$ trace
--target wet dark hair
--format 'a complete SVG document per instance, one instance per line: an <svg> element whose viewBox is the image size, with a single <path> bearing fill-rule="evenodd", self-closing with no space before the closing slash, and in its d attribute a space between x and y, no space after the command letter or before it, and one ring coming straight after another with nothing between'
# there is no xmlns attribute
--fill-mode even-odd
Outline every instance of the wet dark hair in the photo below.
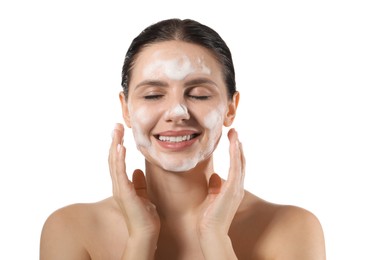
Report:
<svg viewBox="0 0 368 260"><path fill-rule="evenodd" d="M181 19L169 19L167 20L163 20L152 25L143 30L132 42L126 54L122 71L122 87L126 98L128 98L129 86L130 78L134 63L138 55L142 50L145 47L152 44L166 41L175 40L196 44L205 48L211 51L218 61L223 70L224 79L227 89L228 98L231 99L236 91L235 73L231 53L225 42L218 33L209 27L191 19L179 20Z"/></svg>

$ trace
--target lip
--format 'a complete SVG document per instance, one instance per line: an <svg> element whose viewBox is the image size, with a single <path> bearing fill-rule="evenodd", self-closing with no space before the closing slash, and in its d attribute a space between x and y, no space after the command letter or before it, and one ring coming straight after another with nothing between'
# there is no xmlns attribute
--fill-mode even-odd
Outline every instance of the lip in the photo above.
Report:
<svg viewBox="0 0 368 260"><path fill-rule="evenodd" d="M160 146L165 149L168 149L172 151L179 151L187 148L194 144L198 139L198 137L202 134L198 131L188 130L173 131L169 130L171 131L165 131L154 135L155 139ZM190 136L192 137L188 140L184 140L177 142L164 141L159 139L160 136L171 137Z"/></svg>

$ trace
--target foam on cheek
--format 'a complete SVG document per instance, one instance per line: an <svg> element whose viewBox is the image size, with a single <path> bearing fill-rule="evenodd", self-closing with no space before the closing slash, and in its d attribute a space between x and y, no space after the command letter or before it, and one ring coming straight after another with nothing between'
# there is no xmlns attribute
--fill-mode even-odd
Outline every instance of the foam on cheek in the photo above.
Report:
<svg viewBox="0 0 368 260"><path fill-rule="evenodd" d="M187 56L183 55L183 56L178 58L172 59L158 59L156 60L145 68L143 74L146 77L154 77L163 74L167 77L172 80L178 80L176 81L182 80L190 74L196 72L204 73L209 75L211 73L210 69L206 66L201 58L197 58L197 64L193 64Z"/></svg>
<svg viewBox="0 0 368 260"><path fill-rule="evenodd" d="M132 113L131 114L131 122L133 130L133 133L137 147L142 147L146 148L151 146L151 142L148 135L144 131L144 126L145 126L150 123L150 119L148 111L144 108L141 108L136 111ZM129 105L129 110L132 111L131 107Z"/></svg>
<svg viewBox="0 0 368 260"><path fill-rule="evenodd" d="M225 108L226 107L220 106L218 108L212 111L205 117L204 125L208 130L209 128L209 138L208 142L209 142L207 149L204 153L207 154L213 152L214 149L221 135L222 131L223 119Z"/></svg>
<svg viewBox="0 0 368 260"><path fill-rule="evenodd" d="M222 125L224 109L225 108L221 106L207 114L204 121L204 126L209 129L214 129Z"/></svg>

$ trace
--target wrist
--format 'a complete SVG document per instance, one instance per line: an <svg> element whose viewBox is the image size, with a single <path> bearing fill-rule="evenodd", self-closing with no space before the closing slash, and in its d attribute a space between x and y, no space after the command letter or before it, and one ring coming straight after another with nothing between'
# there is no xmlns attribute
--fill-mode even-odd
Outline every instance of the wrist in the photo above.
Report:
<svg viewBox="0 0 368 260"><path fill-rule="evenodd" d="M121 259L128 259L126 260L135 259L154 259L155 252L157 248L157 242L158 238L156 237L138 236L132 236L128 238L124 251L123 258Z"/></svg>
<svg viewBox="0 0 368 260"><path fill-rule="evenodd" d="M221 260L226 259L237 259L237 258L233 249L232 242L229 236L220 232L208 232L200 235L199 238L200 245L204 256L205 256L205 259L217 260L217 259Z"/></svg>
<svg viewBox="0 0 368 260"><path fill-rule="evenodd" d="M132 245L141 245L152 246L156 247L158 239L158 234L133 234L131 235L130 235L127 242Z"/></svg>
<svg viewBox="0 0 368 260"><path fill-rule="evenodd" d="M200 234L199 235L199 239L200 243L206 244L209 243L227 243L231 242L230 238L228 235L221 232L216 232L213 231L209 232L203 232Z"/></svg>

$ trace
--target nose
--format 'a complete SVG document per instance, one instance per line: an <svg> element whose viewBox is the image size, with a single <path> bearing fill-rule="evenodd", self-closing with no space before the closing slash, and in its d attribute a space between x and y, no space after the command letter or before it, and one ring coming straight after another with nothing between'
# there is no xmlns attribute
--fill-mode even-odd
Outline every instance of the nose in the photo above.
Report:
<svg viewBox="0 0 368 260"><path fill-rule="evenodd" d="M190 116L187 107L183 104L178 103L174 104L165 112L164 117L166 121L171 122L180 122L185 120L189 120Z"/></svg>

